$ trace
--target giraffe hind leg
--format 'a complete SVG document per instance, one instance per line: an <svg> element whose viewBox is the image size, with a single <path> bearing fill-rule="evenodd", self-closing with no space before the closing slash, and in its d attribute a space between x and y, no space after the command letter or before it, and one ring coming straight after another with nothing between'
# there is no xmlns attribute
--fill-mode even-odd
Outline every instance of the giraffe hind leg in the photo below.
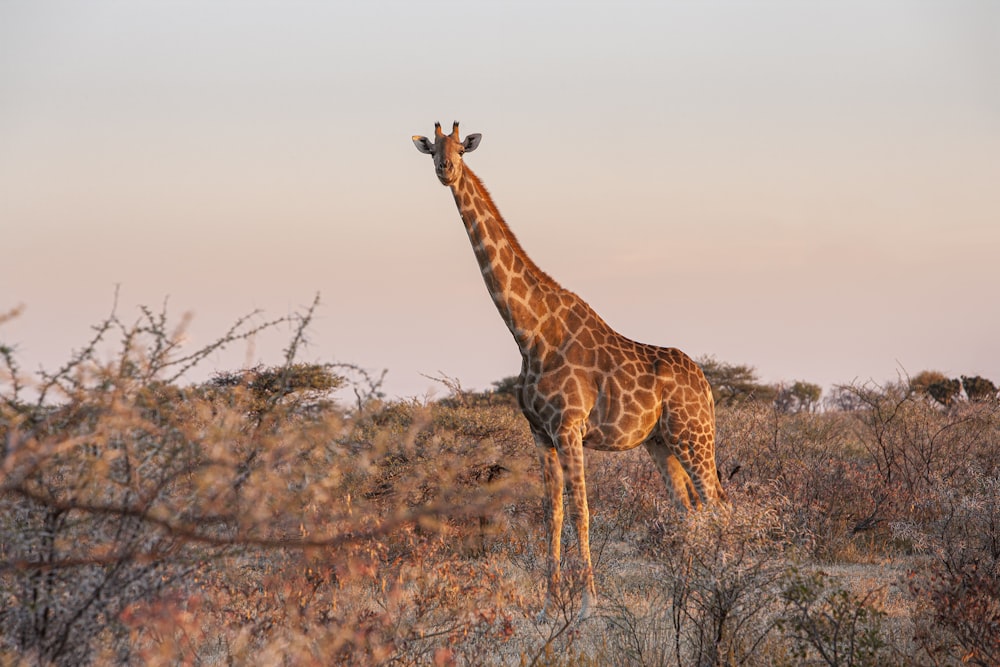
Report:
<svg viewBox="0 0 1000 667"><path fill-rule="evenodd" d="M702 504L709 505L717 501L724 502L725 496L716 470L714 450L714 424L704 424L696 422L687 423L666 412L661 418L660 429L668 450L676 459L688 476Z"/></svg>
<svg viewBox="0 0 1000 667"><path fill-rule="evenodd" d="M702 504L693 482L690 476L677 458L660 438L654 438L646 441L644 445L660 473L676 507L681 511L689 511L700 508Z"/></svg>

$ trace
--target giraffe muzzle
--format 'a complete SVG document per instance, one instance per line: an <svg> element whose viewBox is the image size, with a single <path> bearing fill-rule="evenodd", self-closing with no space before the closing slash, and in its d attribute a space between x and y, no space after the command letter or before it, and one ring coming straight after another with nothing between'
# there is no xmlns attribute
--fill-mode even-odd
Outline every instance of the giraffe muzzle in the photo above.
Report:
<svg viewBox="0 0 1000 667"><path fill-rule="evenodd" d="M443 161L437 165L435 171L438 178L443 184L448 185L455 175L454 164L450 161Z"/></svg>

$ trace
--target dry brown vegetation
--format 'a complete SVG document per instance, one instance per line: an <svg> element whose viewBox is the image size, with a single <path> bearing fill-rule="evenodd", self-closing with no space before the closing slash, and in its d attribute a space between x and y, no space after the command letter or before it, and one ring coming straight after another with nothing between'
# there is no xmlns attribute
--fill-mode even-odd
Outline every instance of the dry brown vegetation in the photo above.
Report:
<svg viewBox="0 0 1000 667"><path fill-rule="evenodd" d="M578 595L567 593L560 617L541 623L545 553L538 463L526 424L505 395L456 392L445 401L383 401L377 379L342 367L298 363L295 358L312 312L299 316L283 363L185 384L184 374L214 350L243 340L267 324L244 319L211 346L185 354L164 313L145 311L134 325L110 316L63 368L31 381L18 369L15 349L0 349L0 665L155 664L787 665L1000 664L1000 414L996 400L956 401L946 408L903 383L844 387L843 410L794 412L751 401L719 408L719 464L734 508L683 518L673 513L657 473L643 452L588 453L588 481L599 604L593 618L574 623ZM346 384L356 392L349 405L332 401L332 392ZM98 352L113 341L116 350L106 362ZM571 535L567 579L573 579Z"/></svg>

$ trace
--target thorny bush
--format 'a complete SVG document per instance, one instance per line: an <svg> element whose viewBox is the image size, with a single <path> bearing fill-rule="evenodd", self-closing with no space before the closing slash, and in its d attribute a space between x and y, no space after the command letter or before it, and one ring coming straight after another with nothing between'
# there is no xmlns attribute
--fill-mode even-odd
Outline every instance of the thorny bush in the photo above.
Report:
<svg viewBox="0 0 1000 667"><path fill-rule="evenodd" d="M168 331L166 314L143 310L139 321L129 326L113 315L96 328L95 337L61 369L34 384L20 373L12 349L4 346L5 376L0 411L0 440L3 444L0 487L0 662L12 651L42 664L79 665L95 660L126 663L211 661L215 656L268 655L298 663L305 656L414 662L474 635L509 634L512 592L488 557L471 561L450 547L456 534L481 553L490 546L515 482L521 478L517 463L505 462L503 447L517 446L501 417L460 434L434 425L443 418L418 405L380 407L374 397L364 399L362 412L342 411L331 402L329 393L345 382L331 367L294 361L313 309L294 319L297 328L281 366L221 374L207 382L182 386L178 379L211 351L242 340L277 322L255 324L247 317L212 345L187 355L180 352L182 330ZM117 334L120 346L112 362L99 362L102 345ZM371 428L395 410L403 415L396 432ZM413 567L424 560L436 564L432 574Z"/></svg>
<svg viewBox="0 0 1000 667"><path fill-rule="evenodd" d="M599 601L593 618L574 623L579 594L571 585L560 615L548 622L536 620L544 595L545 545L537 455L525 422L505 394L474 394L452 381L453 395L442 401L384 401L380 375L356 367L298 361L315 304L299 315L270 322L249 315L211 344L190 352L182 348L183 326L145 308L131 325L112 313L62 368L31 378L21 372L12 346L0 344L0 664L63 665L88 664L672 664L685 665L856 664L905 656L911 665L998 664L1000 409L995 401L963 402L946 408L900 384L841 387L843 411L785 413L751 402L718 409L718 461L733 508L679 517L644 451L586 454ZM206 382L188 382L188 373L214 353L283 322L294 329L280 364L217 374ZM817 574L844 565L868 568L872 577L840 581ZM349 407L334 399L339 387L354 393Z"/></svg>

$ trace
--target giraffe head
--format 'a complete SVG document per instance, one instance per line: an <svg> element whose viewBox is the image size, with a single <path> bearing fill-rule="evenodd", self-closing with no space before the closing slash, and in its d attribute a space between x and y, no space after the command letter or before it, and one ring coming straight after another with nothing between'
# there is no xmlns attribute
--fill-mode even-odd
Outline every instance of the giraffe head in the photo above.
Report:
<svg viewBox="0 0 1000 667"><path fill-rule="evenodd" d="M415 145L420 152L432 155L434 162L436 175L443 185L449 186L457 182L462 173L463 165L462 155L477 148L481 139L481 134L469 134L463 142L459 137L459 124L456 120L453 124L453 129L451 135L444 135L441 129L440 123L435 123L435 138L433 142L424 136L414 135L412 139Z"/></svg>

